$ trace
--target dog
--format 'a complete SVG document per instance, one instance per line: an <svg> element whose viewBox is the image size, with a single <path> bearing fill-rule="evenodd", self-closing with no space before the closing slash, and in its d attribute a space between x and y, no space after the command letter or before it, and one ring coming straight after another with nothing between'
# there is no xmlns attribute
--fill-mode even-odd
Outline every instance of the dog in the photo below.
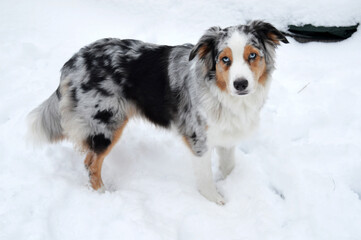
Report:
<svg viewBox="0 0 361 240"><path fill-rule="evenodd" d="M99 40L81 49L66 62L62 68L59 87L48 99L28 115L31 133L37 141L55 142L65 139L72 141L78 149L86 153L84 164L89 173L90 183L94 190L105 190L101 177L102 163L120 137L128 121L135 117L141 117L160 127L175 130L182 138L192 153L193 163L198 190L207 199L221 205L225 203L223 196L218 192L212 176L211 163L211 152L215 148L220 158L220 170L225 178L234 168L234 149L238 142L254 131L258 124L260 111L267 97L271 81L271 75L274 69L275 49L281 42L288 43L284 35L271 24L261 21L253 21L243 25L232 26L226 28L212 27L205 32L196 45L188 44L173 46L149 44L138 40L108 38Z"/></svg>

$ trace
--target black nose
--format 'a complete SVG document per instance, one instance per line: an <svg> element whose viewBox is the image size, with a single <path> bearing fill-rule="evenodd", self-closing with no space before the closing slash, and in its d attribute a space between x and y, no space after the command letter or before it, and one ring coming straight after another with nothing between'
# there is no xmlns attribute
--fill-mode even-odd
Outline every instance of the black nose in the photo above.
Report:
<svg viewBox="0 0 361 240"><path fill-rule="evenodd" d="M239 91L241 91L245 90L248 86L248 81L245 79L236 79L238 80L234 81L234 88Z"/></svg>

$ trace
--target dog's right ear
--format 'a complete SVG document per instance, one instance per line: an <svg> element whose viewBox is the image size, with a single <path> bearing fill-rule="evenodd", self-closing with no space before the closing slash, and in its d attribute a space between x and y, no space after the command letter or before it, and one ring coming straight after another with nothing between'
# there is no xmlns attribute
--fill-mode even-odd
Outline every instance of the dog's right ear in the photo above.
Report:
<svg viewBox="0 0 361 240"><path fill-rule="evenodd" d="M204 61L205 65L210 69L213 69L215 66L215 51L216 45L222 29L219 27L213 27L209 29L208 29L205 34L201 37L197 44L194 47L191 52L189 56L189 61L193 60L197 54L200 60Z"/></svg>

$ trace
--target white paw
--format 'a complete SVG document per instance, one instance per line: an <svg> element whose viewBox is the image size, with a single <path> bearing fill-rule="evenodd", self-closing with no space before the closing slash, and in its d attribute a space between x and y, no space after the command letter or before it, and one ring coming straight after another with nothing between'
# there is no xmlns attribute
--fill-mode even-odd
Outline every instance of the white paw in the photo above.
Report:
<svg viewBox="0 0 361 240"><path fill-rule="evenodd" d="M106 187L105 189L104 185L100 185L102 186L100 188L96 190L97 192L102 194L106 192Z"/></svg>
<svg viewBox="0 0 361 240"><path fill-rule="evenodd" d="M222 195L218 193L218 191L214 188L210 188L212 189L199 189L199 191L204 197L210 201L214 202L219 205L225 205L225 201Z"/></svg>

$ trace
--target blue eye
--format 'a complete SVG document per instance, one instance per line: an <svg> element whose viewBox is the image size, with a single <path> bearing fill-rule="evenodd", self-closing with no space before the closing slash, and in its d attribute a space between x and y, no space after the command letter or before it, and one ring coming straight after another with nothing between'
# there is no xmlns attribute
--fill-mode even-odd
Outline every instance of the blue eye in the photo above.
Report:
<svg viewBox="0 0 361 240"><path fill-rule="evenodd" d="M223 57L222 60L225 64L229 64L230 63L230 59L227 57Z"/></svg>
<svg viewBox="0 0 361 240"><path fill-rule="evenodd" d="M248 58L250 59L248 60L252 60L256 59L257 55L256 53L250 53Z"/></svg>

